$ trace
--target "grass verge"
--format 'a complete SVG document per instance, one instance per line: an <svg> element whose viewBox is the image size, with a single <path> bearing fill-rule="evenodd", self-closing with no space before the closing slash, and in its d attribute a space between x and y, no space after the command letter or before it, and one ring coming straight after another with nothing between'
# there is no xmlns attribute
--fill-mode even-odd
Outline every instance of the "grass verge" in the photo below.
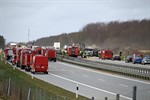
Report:
<svg viewBox="0 0 150 100"><path fill-rule="evenodd" d="M64 96L68 99L67 100L87 100L89 99L82 96L79 96L78 99L75 98L75 93L73 93L69 91L65 90L61 88L48 83L36 78L31 79L31 76L25 73L24 73L17 69L13 70L12 66L8 64L5 64L4 61L0 61L0 73L7 73L7 76L12 76L16 78L18 80L22 80L22 81L27 83L33 86L33 87L37 86L35 87L39 87L43 90L45 90L50 94L54 96L59 96L57 95ZM7 97L3 97L2 94L2 93L0 93L0 98L5 98ZM2 90L1 92L3 92ZM12 100L11 98L10 100Z"/></svg>

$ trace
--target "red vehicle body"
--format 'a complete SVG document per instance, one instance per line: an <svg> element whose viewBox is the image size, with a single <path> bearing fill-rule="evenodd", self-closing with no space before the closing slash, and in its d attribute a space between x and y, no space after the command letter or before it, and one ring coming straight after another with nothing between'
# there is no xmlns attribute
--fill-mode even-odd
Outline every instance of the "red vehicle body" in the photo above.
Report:
<svg viewBox="0 0 150 100"><path fill-rule="evenodd" d="M14 55L13 49L9 48L6 48L4 51L4 59L8 61L12 61L12 58Z"/></svg>
<svg viewBox="0 0 150 100"><path fill-rule="evenodd" d="M31 71L33 74L37 72L45 72L43 73L48 74L48 57L41 55L37 55L33 56L33 62L31 66Z"/></svg>
<svg viewBox="0 0 150 100"><path fill-rule="evenodd" d="M77 57L79 54L79 48L74 46L72 47L68 47L67 50L68 56Z"/></svg>
<svg viewBox="0 0 150 100"><path fill-rule="evenodd" d="M50 61L54 60L52 61L56 62L56 50L54 49L47 49L46 51L46 55Z"/></svg>
<svg viewBox="0 0 150 100"><path fill-rule="evenodd" d="M30 71L31 68L30 67L32 63L31 59L30 61L31 57L29 57L33 54L30 52L29 52L25 54L25 61L24 66L25 64L25 69L26 71Z"/></svg>
<svg viewBox="0 0 150 100"><path fill-rule="evenodd" d="M22 49L16 49L16 66L19 67L20 65L20 58Z"/></svg>
<svg viewBox="0 0 150 100"><path fill-rule="evenodd" d="M26 67L25 62L25 54L28 54L30 51L30 49L23 49L21 52L20 61L20 65L21 69L24 69Z"/></svg>
<svg viewBox="0 0 150 100"><path fill-rule="evenodd" d="M15 49L13 49L13 53L12 64L15 65L16 65L17 57L17 50Z"/></svg>
<svg viewBox="0 0 150 100"><path fill-rule="evenodd" d="M42 49L41 52L42 55L45 56L46 56L46 52L47 50L46 49Z"/></svg>
<svg viewBox="0 0 150 100"><path fill-rule="evenodd" d="M100 50L99 54L99 58L104 59L112 59L113 55L113 52L110 50Z"/></svg>

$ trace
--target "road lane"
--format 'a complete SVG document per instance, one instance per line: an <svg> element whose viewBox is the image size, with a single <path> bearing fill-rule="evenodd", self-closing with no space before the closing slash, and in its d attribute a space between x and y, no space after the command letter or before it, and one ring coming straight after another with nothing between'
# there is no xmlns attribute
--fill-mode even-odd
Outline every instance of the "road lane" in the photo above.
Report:
<svg viewBox="0 0 150 100"><path fill-rule="evenodd" d="M115 97L117 93L121 94L121 99L119 100L131 100L132 96L132 89L135 84L137 87L137 100L149 100L150 98L150 82L142 81L130 78L129 78L118 76L113 75L100 72L93 69L90 69L82 67L75 65L70 64L61 62L50 62L49 65L49 73L48 75L40 74L35 74L34 77L38 78L47 82L55 85L70 91L75 92L76 92L76 86L78 83L79 89L79 94L85 96L89 98L94 97L95 97L95 100L104 100L105 97L107 97L112 100L115 100L116 97ZM31 73L25 72L27 73L31 75Z"/></svg>
<svg viewBox="0 0 150 100"><path fill-rule="evenodd" d="M145 100L149 100L150 96L149 98L148 92L146 89L150 90L149 84L150 86L149 82L144 82L136 80L134 81L131 79L124 78L124 79L107 75L102 74L99 72L94 71L90 69L81 68L75 65L68 64L60 62L56 62L58 63L49 63L53 66L54 66L60 70L61 70L62 67L64 69L68 72L62 73L53 73L63 77L64 77L68 79L74 80L78 82L86 84L100 89L107 90L114 93L119 93L123 95L131 98L132 96L132 89L134 85L137 85L139 90L140 90L138 93L142 93L140 91L142 91L143 96L144 95ZM138 96L139 100L144 97L139 94ZM120 84L125 84L127 88L124 87L119 85ZM106 82L99 81L99 79L106 80ZM87 76L88 74L88 77L85 77L85 75ZM50 68L50 70L52 69L54 68ZM83 74L84 72L84 76ZM146 92L147 91L147 95ZM73 72L75 73L72 73ZM144 85L145 84L147 85Z"/></svg>

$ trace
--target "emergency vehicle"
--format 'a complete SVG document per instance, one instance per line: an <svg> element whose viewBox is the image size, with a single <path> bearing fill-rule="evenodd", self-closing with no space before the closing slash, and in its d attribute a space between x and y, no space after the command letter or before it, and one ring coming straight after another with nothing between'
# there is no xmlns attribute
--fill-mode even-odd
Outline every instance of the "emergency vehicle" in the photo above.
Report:
<svg viewBox="0 0 150 100"><path fill-rule="evenodd" d="M68 46L67 49L68 56L77 57L79 54L79 48L75 46Z"/></svg>
<svg viewBox="0 0 150 100"><path fill-rule="evenodd" d="M99 60L101 57L102 61L104 59L112 59L113 55L113 52L110 50L100 50L99 53Z"/></svg>
<svg viewBox="0 0 150 100"><path fill-rule="evenodd" d="M47 49L45 55L46 53L46 55L50 61L54 60L52 61L56 62L56 50L51 48L52 49Z"/></svg>
<svg viewBox="0 0 150 100"><path fill-rule="evenodd" d="M34 75L36 72L44 72L44 74L48 74L48 57L41 55L37 55L33 56L33 62L31 66L31 71Z"/></svg>
<svg viewBox="0 0 150 100"><path fill-rule="evenodd" d="M30 52L32 51L29 49L24 49L21 51L20 60L20 66L18 66L22 68L20 69L24 69L26 67L25 60L25 55L29 53Z"/></svg>

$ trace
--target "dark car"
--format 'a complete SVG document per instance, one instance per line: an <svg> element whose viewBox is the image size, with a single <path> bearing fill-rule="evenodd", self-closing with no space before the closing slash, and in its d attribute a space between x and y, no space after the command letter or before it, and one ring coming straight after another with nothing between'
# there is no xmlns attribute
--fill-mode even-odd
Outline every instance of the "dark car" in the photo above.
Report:
<svg viewBox="0 0 150 100"><path fill-rule="evenodd" d="M125 60L126 63L132 62L132 55L128 55Z"/></svg>
<svg viewBox="0 0 150 100"><path fill-rule="evenodd" d="M142 61L141 64L145 65L146 64L150 64L150 56L145 56Z"/></svg>
<svg viewBox="0 0 150 100"><path fill-rule="evenodd" d="M112 60L116 60L121 61L121 57L118 55L114 55L112 59Z"/></svg>

